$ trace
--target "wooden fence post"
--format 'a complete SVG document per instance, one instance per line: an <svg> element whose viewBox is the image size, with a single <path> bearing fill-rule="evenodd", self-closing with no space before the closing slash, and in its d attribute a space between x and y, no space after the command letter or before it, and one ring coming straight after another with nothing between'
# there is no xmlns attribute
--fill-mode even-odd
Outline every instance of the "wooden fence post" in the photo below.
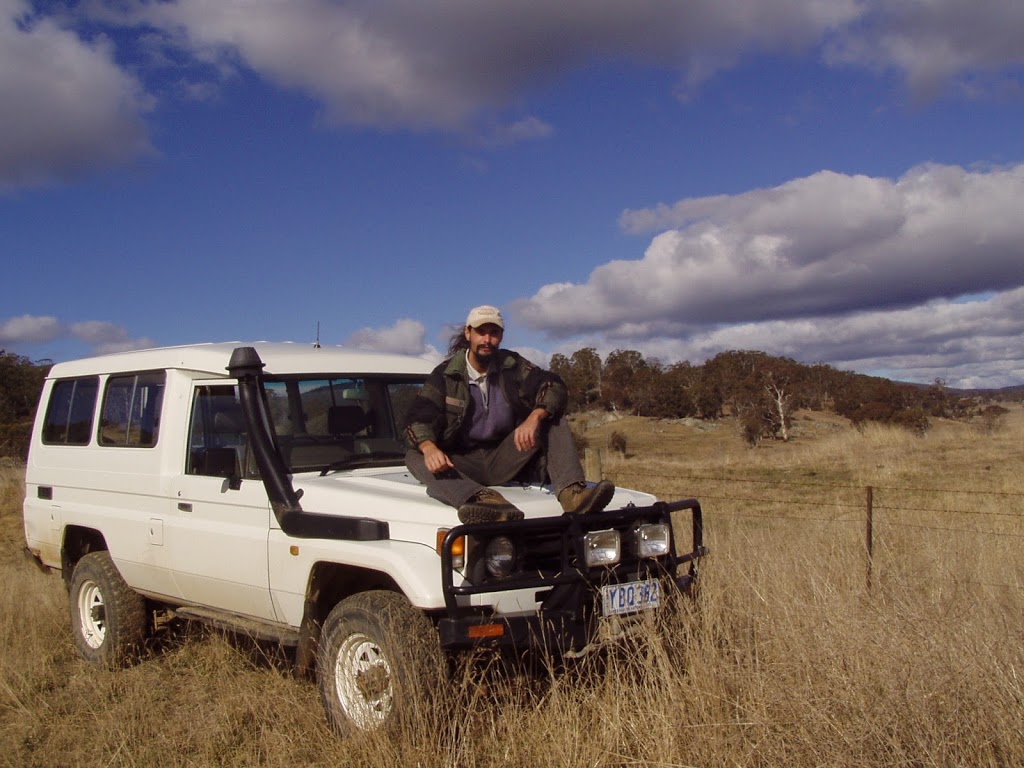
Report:
<svg viewBox="0 0 1024 768"><path fill-rule="evenodd" d="M872 588L873 548L873 486L866 486L866 586L869 593Z"/></svg>
<svg viewBox="0 0 1024 768"><path fill-rule="evenodd" d="M584 470L585 476L588 480L595 481L604 480L602 454L600 449L586 448L584 452L584 459L585 463Z"/></svg>

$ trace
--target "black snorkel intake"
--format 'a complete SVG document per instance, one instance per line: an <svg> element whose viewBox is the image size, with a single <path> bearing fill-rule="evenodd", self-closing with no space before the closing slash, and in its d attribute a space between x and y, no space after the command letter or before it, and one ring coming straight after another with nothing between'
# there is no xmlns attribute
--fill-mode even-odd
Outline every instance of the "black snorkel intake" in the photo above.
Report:
<svg viewBox="0 0 1024 768"><path fill-rule="evenodd" d="M237 379L240 403L248 431L251 448L270 501L271 508L283 532L292 537L369 541L389 539L389 529L386 522L367 518L306 513L298 502L303 492L294 490L290 475L276 444L263 384L263 370L265 365L254 347L238 347L233 350L227 368L232 377Z"/></svg>

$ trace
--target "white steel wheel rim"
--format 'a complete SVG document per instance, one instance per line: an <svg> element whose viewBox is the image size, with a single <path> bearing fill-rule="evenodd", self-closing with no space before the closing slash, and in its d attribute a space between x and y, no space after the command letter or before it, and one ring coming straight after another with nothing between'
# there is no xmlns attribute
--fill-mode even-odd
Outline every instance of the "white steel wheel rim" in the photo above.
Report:
<svg viewBox="0 0 1024 768"><path fill-rule="evenodd" d="M105 604L102 592L96 582L90 580L83 583L78 594L78 606L82 638L90 648L97 649L102 645L105 639L107 628Z"/></svg>
<svg viewBox="0 0 1024 768"><path fill-rule="evenodd" d="M361 729L371 729L381 725L388 717L393 707L393 688L391 667L383 651L377 643L363 633L353 633L344 639L336 656L335 673L335 687L339 703L351 720Z"/></svg>

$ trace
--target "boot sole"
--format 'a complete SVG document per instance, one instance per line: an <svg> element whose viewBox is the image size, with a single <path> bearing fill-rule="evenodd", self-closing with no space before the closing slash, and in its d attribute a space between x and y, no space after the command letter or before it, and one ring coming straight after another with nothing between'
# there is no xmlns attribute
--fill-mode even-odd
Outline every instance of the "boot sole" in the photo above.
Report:
<svg viewBox="0 0 1024 768"><path fill-rule="evenodd" d="M504 509L498 509L489 506L472 504L467 504L459 508L458 513L459 520L464 524L517 521L524 518L524 512L511 506Z"/></svg>

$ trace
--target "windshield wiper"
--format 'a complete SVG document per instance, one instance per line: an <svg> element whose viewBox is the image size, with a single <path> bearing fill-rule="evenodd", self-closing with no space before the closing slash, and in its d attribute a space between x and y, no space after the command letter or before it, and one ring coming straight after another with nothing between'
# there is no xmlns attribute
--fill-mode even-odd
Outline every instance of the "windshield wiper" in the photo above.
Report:
<svg viewBox="0 0 1024 768"><path fill-rule="evenodd" d="M321 470L320 475L321 477L325 476L331 472L363 465L364 463L372 465L385 460L404 459L405 453L401 451L395 451L379 450L366 453L354 453L341 460L333 462Z"/></svg>

